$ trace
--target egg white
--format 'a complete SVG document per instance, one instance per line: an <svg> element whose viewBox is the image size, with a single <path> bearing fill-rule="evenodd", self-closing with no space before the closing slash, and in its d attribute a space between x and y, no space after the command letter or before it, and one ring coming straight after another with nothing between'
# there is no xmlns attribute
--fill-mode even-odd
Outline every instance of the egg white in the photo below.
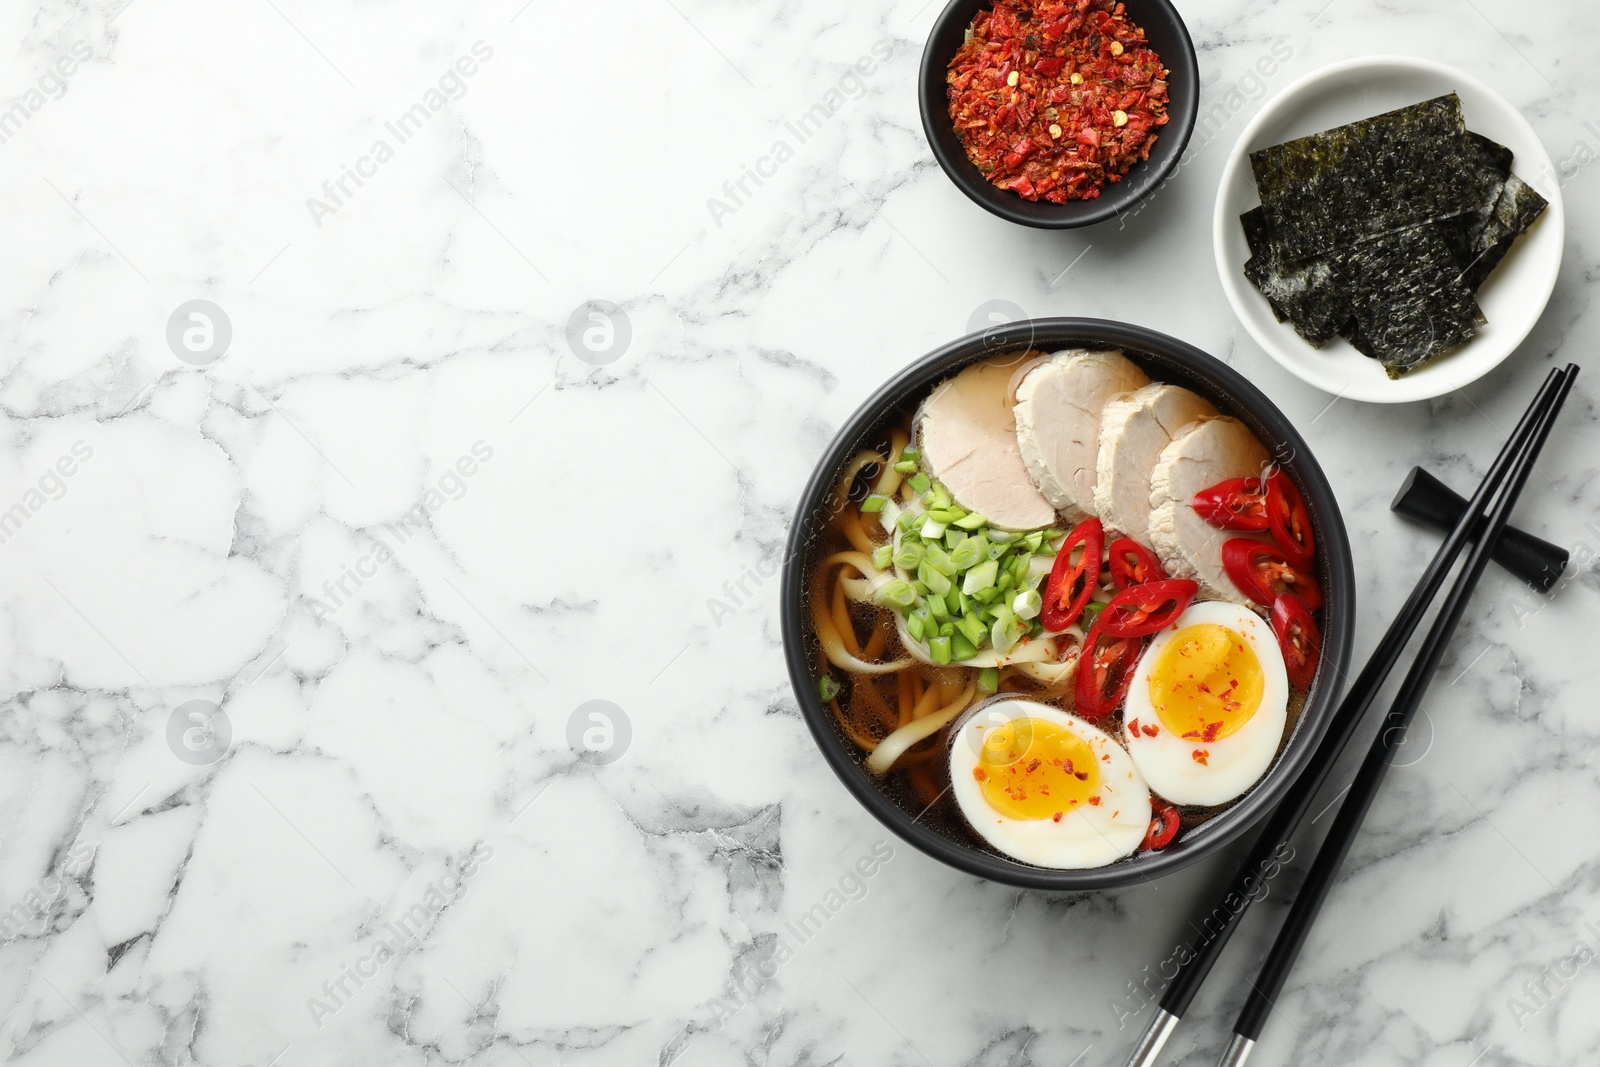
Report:
<svg viewBox="0 0 1600 1067"><path fill-rule="evenodd" d="M1248 790L1270 766L1286 728L1289 687L1285 668L1276 638L1267 622L1249 608L1218 600L1192 604L1172 625L1155 635L1136 668L1125 703L1123 735L1129 754L1151 790L1174 804L1211 806L1233 800ZM1179 630L1197 624L1217 624L1238 632L1256 656L1263 678L1262 700L1255 714L1231 735L1208 742L1179 737L1165 728L1151 703L1149 677L1164 648ZM1159 728L1155 737L1127 729L1134 720ZM1201 764L1192 757L1197 748L1207 752L1207 764Z"/></svg>
<svg viewBox="0 0 1600 1067"><path fill-rule="evenodd" d="M1126 751L1100 729L1053 706L1025 700L999 697L976 708L955 732L951 750L951 792L967 822L977 834L1004 855L1035 866L1054 869L1087 869L1106 865L1135 852L1147 832L1152 815L1150 792ZM1050 819L1018 820L1001 814L988 804L972 771L978 764L984 734L1018 717L1044 720L1063 727L1087 743L1099 761L1101 804L1076 806L1058 823Z"/></svg>

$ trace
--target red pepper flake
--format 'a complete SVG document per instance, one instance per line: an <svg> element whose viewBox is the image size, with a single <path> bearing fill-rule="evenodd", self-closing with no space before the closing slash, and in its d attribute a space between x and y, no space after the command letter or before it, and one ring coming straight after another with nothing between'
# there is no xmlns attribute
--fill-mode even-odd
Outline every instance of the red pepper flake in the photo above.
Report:
<svg viewBox="0 0 1600 1067"><path fill-rule="evenodd" d="M1026 199L1058 203L1098 197L1106 183L1120 180L1135 163L1147 159L1160 127L1167 123L1167 69L1147 42L1144 31L1128 19L1118 0L996 0L993 10L979 12L971 24L969 37L952 59L946 75L950 117L970 159L993 185L1015 191Z"/></svg>
<svg viewBox="0 0 1600 1067"><path fill-rule="evenodd" d="M1074 772L1074 777L1081 781L1086 781L1088 777L1088 772Z"/></svg>
<svg viewBox="0 0 1600 1067"><path fill-rule="evenodd" d="M1088 803L1097 806L1101 803L1101 798L1097 794L1088 798Z"/></svg>
<svg viewBox="0 0 1600 1067"><path fill-rule="evenodd" d="M1063 812L1058 811L1053 814L1052 818L1053 822L1059 823L1063 817Z"/></svg>
<svg viewBox="0 0 1600 1067"><path fill-rule="evenodd" d="M1037 770L1041 765L1041 759L1035 758L1026 766L1026 773L1030 774Z"/></svg>
<svg viewBox="0 0 1600 1067"><path fill-rule="evenodd" d="M1192 757L1194 761L1202 765L1208 765L1208 760L1209 754L1208 750L1196 749L1192 751Z"/></svg>
<svg viewBox="0 0 1600 1067"><path fill-rule="evenodd" d="M1140 732L1140 726L1138 718L1133 718L1128 725L1128 730L1132 736L1138 736Z"/></svg>
<svg viewBox="0 0 1600 1067"><path fill-rule="evenodd" d="M1147 724L1142 727L1142 732L1149 737L1155 737L1159 732L1159 728L1152 724Z"/></svg>
<svg viewBox="0 0 1600 1067"><path fill-rule="evenodd" d="M975 780L982 782L986 781L988 776L983 767L974 767L972 770L972 774Z"/></svg>
<svg viewBox="0 0 1600 1067"><path fill-rule="evenodd" d="M1202 740L1208 743L1215 741L1222 725L1222 721L1215 721L1207 724L1205 728Z"/></svg>

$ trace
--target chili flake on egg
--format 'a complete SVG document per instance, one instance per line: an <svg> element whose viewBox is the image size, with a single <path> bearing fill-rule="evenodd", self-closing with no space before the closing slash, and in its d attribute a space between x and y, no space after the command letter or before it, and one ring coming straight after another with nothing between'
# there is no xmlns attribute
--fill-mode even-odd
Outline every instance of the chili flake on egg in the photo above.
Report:
<svg viewBox="0 0 1600 1067"><path fill-rule="evenodd" d="M996 0L993 10L978 13L947 71L950 116L970 159L994 185L1015 191L1026 200L1060 202L1098 197L1106 182L1120 180L1136 162L1147 159L1158 135L1153 130L1167 123L1167 70L1146 41L1144 31L1125 17L1123 4L1114 0L1072 0L1066 3L1037 0Z"/></svg>

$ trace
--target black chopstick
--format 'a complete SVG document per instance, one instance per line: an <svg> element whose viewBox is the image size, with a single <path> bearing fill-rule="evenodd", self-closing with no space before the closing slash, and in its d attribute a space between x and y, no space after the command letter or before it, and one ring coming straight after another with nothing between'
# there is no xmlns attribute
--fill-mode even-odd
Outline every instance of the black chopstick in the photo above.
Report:
<svg viewBox="0 0 1600 1067"><path fill-rule="evenodd" d="M1225 892L1191 924L1203 935L1180 959L1178 971L1165 991L1160 1007L1129 1059L1129 1067L1151 1067L1169 1035L1187 1009L1250 903L1258 896L1261 875L1303 818L1347 743L1430 606L1461 551L1465 548L1490 500L1499 491L1508 470L1552 404L1566 372L1552 370L1500 452L1461 517L1439 549L1332 718L1328 730L1307 766L1278 806Z"/></svg>
<svg viewBox="0 0 1600 1067"><path fill-rule="evenodd" d="M1377 793L1397 747L1404 743L1406 730L1433 679L1435 671L1504 528L1575 379L1578 367L1569 364L1550 408L1511 471L1508 484L1493 505L1485 531L1472 550L1427 635L1326 836L1240 1014L1231 1046L1221 1062L1226 1067L1240 1067L1258 1038L1304 942Z"/></svg>

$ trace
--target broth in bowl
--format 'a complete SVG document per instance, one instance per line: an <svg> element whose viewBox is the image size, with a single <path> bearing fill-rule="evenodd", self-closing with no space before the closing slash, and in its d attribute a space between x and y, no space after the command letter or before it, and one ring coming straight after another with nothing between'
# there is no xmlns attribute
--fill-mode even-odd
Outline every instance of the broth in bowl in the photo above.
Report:
<svg viewBox="0 0 1600 1067"><path fill-rule="evenodd" d="M835 475L826 509L805 561L804 609L813 682L839 737L892 803L941 834L1015 862L1050 870L1087 870L1168 848L1248 795L1274 764L1301 717L1321 652L1322 598L1312 523L1298 487L1246 425L1179 383L1151 379L1140 362L1115 349L1074 347L1053 351L1021 350L970 361L888 414Z"/></svg>

